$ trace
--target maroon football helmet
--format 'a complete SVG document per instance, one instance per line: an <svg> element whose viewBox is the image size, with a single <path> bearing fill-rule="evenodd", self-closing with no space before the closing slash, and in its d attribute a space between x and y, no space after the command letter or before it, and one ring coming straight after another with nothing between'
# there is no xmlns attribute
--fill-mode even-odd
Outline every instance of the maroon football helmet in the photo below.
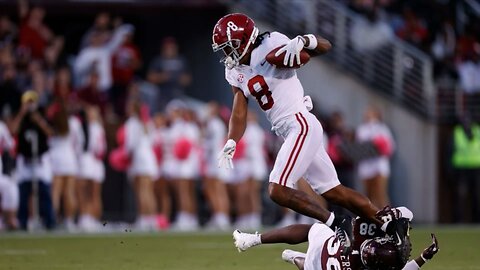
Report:
<svg viewBox="0 0 480 270"><path fill-rule="evenodd" d="M234 14L229 14L221 18L216 24L213 30L212 41L212 47L214 52L222 50L225 55L220 61L228 68L232 68L238 65L240 61L248 51L250 47L255 41L258 35L258 29L252 19L245 15L240 13L232 13Z"/></svg>
<svg viewBox="0 0 480 270"><path fill-rule="evenodd" d="M389 237L379 237L372 239L368 240L363 243L360 248L360 254L361 260L363 265L370 270L398 270L402 269L405 265L409 257L411 249L411 245L409 241L406 245L402 248L397 247L393 239Z"/></svg>

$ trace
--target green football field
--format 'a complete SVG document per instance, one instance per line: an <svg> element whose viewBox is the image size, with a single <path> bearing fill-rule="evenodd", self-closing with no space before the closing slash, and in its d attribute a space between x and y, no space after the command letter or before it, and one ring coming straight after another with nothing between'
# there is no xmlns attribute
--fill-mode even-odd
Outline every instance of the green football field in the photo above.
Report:
<svg viewBox="0 0 480 270"><path fill-rule="evenodd" d="M258 270L271 269L280 270L297 268L282 261L280 257L282 250L292 246L286 245L275 245L256 247L243 253L238 253L235 248L230 234L202 233L189 234L173 233L141 234L126 232L124 233L97 235L30 235L26 234L0 235L0 269L38 270L43 269L47 270L63 269L96 270L108 269L117 270L123 269L136 270L180 269L184 270L239 269ZM439 239L440 251L436 258L421 269L455 270L480 269L480 228L451 228L442 227L438 228L414 228L411 233L414 250L412 254L416 256L423 247L430 243L430 231L435 231ZM297 249L302 251L306 250L306 245L298 245Z"/></svg>

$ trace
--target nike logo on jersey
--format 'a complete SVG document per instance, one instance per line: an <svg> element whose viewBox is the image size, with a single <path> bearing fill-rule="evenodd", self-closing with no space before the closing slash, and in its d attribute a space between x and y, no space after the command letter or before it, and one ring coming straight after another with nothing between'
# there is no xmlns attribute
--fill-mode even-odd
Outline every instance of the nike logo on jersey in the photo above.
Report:
<svg viewBox="0 0 480 270"><path fill-rule="evenodd" d="M266 58L264 61L260 63L261 67L262 65L263 67L266 62Z"/></svg>

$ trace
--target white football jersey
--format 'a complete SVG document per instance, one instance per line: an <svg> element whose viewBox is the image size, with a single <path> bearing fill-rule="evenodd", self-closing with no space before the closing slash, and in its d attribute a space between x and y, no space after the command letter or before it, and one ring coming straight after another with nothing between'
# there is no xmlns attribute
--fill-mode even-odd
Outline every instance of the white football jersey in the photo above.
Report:
<svg viewBox="0 0 480 270"><path fill-rule="evenodd" d="M265 58L267 54L276 48L287 43L290 39L286 36L278 32L273 32L265 36L261 44L251 52L250 65L240 65L232 69L226 68L225 73L226 79L230 85L240 88L247 98L251 96L256 99L262 109L273 126L279 124L283 118L305 110L305 106L303 100L304 94L304 90L297 76L295 69L289 68L277 68L267 62Z"/></svg>

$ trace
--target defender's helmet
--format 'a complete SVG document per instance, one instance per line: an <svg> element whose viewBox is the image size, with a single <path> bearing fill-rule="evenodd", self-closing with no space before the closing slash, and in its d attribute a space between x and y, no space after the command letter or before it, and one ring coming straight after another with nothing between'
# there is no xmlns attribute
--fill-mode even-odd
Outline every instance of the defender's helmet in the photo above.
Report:
<svg viewBox="0 0 480 270"><path fill-rule="evenodd" d="M245 15L240 13L232 13L234 14L229 14L221 18L216 24L213 30L212 41L212 47L214 52L222 50L225 56L219 61L223 63L230 69L238 65L240 61L248 51L250 47L255 41L258 35L258 29L252 19Z"/></svg>
<svg viewBox="0 0 480 270"><path fill-rule="evenodd" d="M401 246L400 248L396 246L392 238L388 237L378 237L373 239L367 240L361 245L360 249L360 253L361 260L363 265L369 269L374 270L398 270L402 269L405 265L408 259L410 252L410 246L408 246L408 255L404 253L406 253L406 245L404 250Z"/></svg>

